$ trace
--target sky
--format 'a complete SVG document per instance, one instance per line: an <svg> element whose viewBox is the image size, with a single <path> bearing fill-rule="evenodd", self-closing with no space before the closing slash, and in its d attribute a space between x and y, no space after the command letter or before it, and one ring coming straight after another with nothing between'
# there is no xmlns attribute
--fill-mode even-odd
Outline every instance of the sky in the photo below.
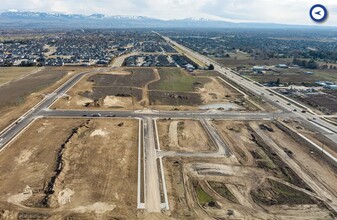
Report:
<svg viewBox="0 0 337 220"><path fill-rule="evenodd" d="M331 0L23 0L1 0L0 11L15 10L43 12L58 12L72 14L82 14L89 15L95 13L105 14L110 16L115 15L125 15L144 16L166 20L173 19L178 19L194 17L239 22L255 22L272 23L297 24L316 25L310 18L309 13L310 7L318 3L326 6L329 12L329 17L324 25L328 25L337 26L337 1Z"/></svg>

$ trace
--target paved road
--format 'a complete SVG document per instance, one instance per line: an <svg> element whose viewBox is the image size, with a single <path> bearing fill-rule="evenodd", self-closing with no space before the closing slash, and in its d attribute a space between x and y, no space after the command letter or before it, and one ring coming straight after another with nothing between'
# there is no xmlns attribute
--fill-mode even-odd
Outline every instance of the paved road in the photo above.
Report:
<svg viewBox="0 0 337 220"><path fill-rule="evenodd" d="M177 47L183 51L188 56L192 57L201 61L207 64L207 65L212 63L214 66L216 71L220 72L225 78L246 89L252 93L260 97L264 100L282 110L288 112L292 112L292 115L300 120L308 126L315 128L318 131L337 144L337 126L331 124L322 119L309 108L298 102L273 91L271 89L243 77L238 73L228 68L222 66L216 62L207 57L200 54L186 47L181 45L167 37L161 35L157 33L159 35L169 43Z"/></svg>
<svg viewBox="0 0 337 220"><path fill-rule="evenodd" d="M145 207L148 212L161 212L161 206L160 208L161 203L159 183L159 176L157 164L156 147L154 132L153 122L152 118L147 117L144 121L144 136L145 158Z"/></svg>
<svg viewBox="0 0 337 220"><path fill-rule="evenodd" d="M212 111L208 111L193 112L185 111L187 112L167 111L144 111L146 112L138 111L99 111L77 110L50 110L48 109L40 113L40 115L46 117L89 117L95 114L99 113L103 117L129 117L133 118L138 117L138 118L149 117L156 118L172 118L170 119L179 118L188 118L195 119L204 118L217 119L240 120L259 120L279 118L288 118L292 115L288 113L274 113L258 112L254 113L242 112L234 112Z"/></svg>
<svg viewBox="0 0 337 220"><path fill-rule="evenodd" d="M227 146L218 132L216 128L207 120L203 118L200 121L205 130L207 131L211 138L214 142L217 147L218 151L218 155L219 154L227 156L230 156L231 154L230 150Z"/></svg>
<svg viewBox="0 0 337 220"><path fill-rule="evenodd" d="M76 75L70 79L60 87L52 93L45 96L45 98L39 103L18 119L18 120L1 132L0 139L0 151L2 150L6 143L10 141L25 128L35 119L41 116L42 116L42 112L55 102L58 98L62 96L72 87L84 76L89 72L83 72Z"/></svg>

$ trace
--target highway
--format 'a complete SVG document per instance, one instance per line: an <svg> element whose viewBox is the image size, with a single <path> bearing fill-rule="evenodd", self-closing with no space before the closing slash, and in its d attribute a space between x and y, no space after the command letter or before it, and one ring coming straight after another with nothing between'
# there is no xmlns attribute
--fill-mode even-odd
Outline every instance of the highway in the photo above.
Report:
<svg viewBox="0 0 337 220"><path fill-rule="evenodd" d="M183 51L184 51L185 55L199 60L208 65L213 63L215 70L222 74L223 77L232 82L242 87L251 93L260 97L267 102L271 104L284 112L291 113L291 117L300 120L309 127L313 128L335 143L337 144L337 127L323 119L309 108L298 102L282 95L260 84L242 77L240 74L228 68L222 66L209 58L198 53L182 45L181 45L167 37L155 32L171 45L173 45Z"/></svg>
<svg viewBox="0 0 337 220"><path fill-rule="evenodd" d="M163 172L162 157L178 156L187 157L227 157L232 154L213 125L209 122L214 119L229 120L251 120L258 121L280 119L287 119L291 118L302 121L308 128L313 129L321 133L336 143L337 143L337 127L327 122L320 116L301 104L263 86L242 77L237 73L227 68L221 66L208 58L201 55L173 41L166 37L161 36L168 42L183 50L187 56L191 56L207 64L213 63L217 71L235 87L238 85L242 88L260 97L280 110L276 112L229 112L217 110L203 111L157 111L153 110L131 111L63 110L53 110L49 108L53 103L63 96L78 82L87 74L92 72L86 72L78 73L62 85L52 93L45 96L43 100L0 133L0 152L36 119L43 117L76 118L131 118L141 120L143 125L143 135L142 140L144 151L144 191L145 207L148 212L160 212L164 206L168 209L167 194L165 184L162 190L159 184L160 179L164 182L165 178ZM199 120L217 147L219 151L210 153L191 153L161 152L158 140L156 141L155 135L158 136L156 127L153 121L154 118L169 119L195 119ZM165 204L161 203L161 192L165 197ZM162 164L158 167L157 160ZM101 69L93 72L102 72Z"/></svg>

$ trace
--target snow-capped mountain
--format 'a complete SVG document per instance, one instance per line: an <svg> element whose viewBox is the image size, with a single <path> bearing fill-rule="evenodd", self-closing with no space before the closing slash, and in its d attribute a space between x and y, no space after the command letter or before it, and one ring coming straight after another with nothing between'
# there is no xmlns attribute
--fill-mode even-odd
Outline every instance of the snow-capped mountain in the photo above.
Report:
<svg viewBox="0 0 337 220"><path fill-rule="evenodd" d="M106 16L103 14L94 14L87 16L88 15L73 14L51 13L24 11L11 10L9 11L0 13L0 28L248 28L271 28L269 27L278 28L283 28L296 27L294 26L275 24L263 24L241 23L234 23L222 21L205 19L203 18L192 18L169 20L168 21L152 18L141 16L126 16L122 15L114 16Z"/></svg>

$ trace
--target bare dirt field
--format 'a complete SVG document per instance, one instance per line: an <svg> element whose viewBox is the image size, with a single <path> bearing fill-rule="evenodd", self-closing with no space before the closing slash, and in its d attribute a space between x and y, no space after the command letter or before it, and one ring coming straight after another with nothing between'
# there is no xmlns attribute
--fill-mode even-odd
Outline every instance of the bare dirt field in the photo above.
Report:
<svg viewBox="0 0 337 220"><path fill-rule="evenodd" d="M44 68L34 67L1 67L0 70L0 86L13 80L16 80L43 69Z"/></svg>
<svg viewBox="0 0 337 220"><path fill-rule="evenodd" d="M181 121L173 120L159 120L157 123L160 143L161 149L168 151L189 152L206 152L215 151L215 146L202 126L199 121L195 120L179 120Z"/></svg>
<svg viewBox="0 0 337 220"><path fill-rule="evenodd" d="M286 64L292 62L292 60L290 59L278 59L260 60L256 60L252 59L248 56L244 57L237 57L236 59L234 55L233 58L223 58L215 59L215 61L219 62L219 63L229 67L237 67L246 66L247 68L250 67L258 65L267 65L265 66L275 65L283 63Z"/></svg>
<svg viewBox="0 0 337 220"><path fill-rule="evenodd" d="M160 68L156 69L150 68L124 68L106 73L94 74L86 77L69 91L67 95L56 103L52 108L63 109L109 109L140 110L144 109L181 110L192 110L203 109L213 108L236 109L241 110L250 109L250 107L244 99L242 95L228 86L218 80L216 72L212 71L197 72L196 74L192 75L178 68Z"/></svg>
<svg viewBox="0 0 337 220"><path fill-rule="evenodd" d="M61 70L56 70L52 71L48 70L46 71L38 72L38 73L31 75L26 78L16 81L4 86L0 87L0 107L15 105L22 103L25 99L26 96L49 86L53 83L59 80L67 74L67 71Z"/></svg>
<svg viewBox="0 0 337 220"><path fill-rule="evenodd" d="M327 93L323 94L310 94L303 97L299 96L295 96L297 99L306 104L319 110L325 114L336 114L337 112L337 91L326 90L325 92Z"/></svg>
<svg viewBox="0 0 337 220"><path fill-rule="evenodd" d="M84 78L68 92L67 96L55 103L51 108L70 109L81 109L85 108L96 109L125 109L142 108L143 100L143 91L146 87L147 83L155 79L155 74L152 68L125 68L111 72L99 74L89 75Z"/></svg>
<svg viewBox="0 0 337 220"><path fill-rule="evenodd" d="M2 130L7 126L26 112L43 99L44 95L52 92L56 89L76 73L83 71L87 71L90 69L86 68L76 67L72 68L68 67L49 67L42 70L23 79L18 80L10 83L0 88L0 113L3 117L0 117L0 130Z"/></svg>
<svg viewBox="0 0 337 220"><path fill-rule="evenodd" d="M336 194L333 184L337 181L336 171L333 167L317 155L311 155L310 151L284 128L279 123L267 122L215 121L214 124L222 136L225 142L237 160L227 160L207 158L165 158L164 163L172 217L179 219L334 219L336 215L322 197L327 196L335 202Z"/></svg>
<svg viewBox="0 0 337 220"><path fill-rule="evenodd" d="M37 121L12 144L0 153L0 183L1 187L0 194L0 218L19 219L43 219L49 217L53 219L134 219L137 215L137 156L138 122L134 120L105 120L97 119L93 120L75 119L42 119Z"/></svg>

